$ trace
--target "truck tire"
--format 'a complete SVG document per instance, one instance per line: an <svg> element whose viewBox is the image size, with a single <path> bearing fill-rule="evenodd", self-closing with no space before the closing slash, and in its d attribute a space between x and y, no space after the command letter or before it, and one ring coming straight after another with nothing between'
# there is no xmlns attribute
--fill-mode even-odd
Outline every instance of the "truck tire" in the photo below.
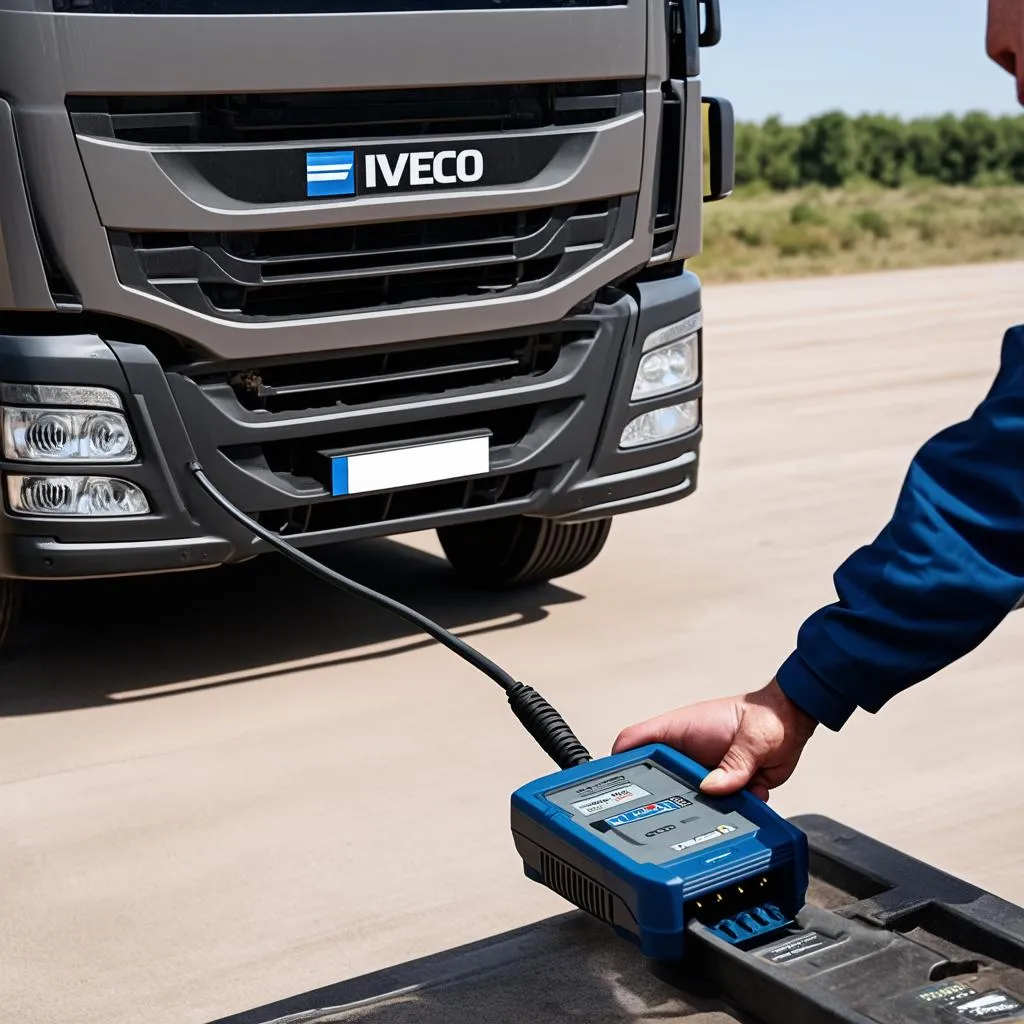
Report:
<svg viewBox="0 0 1024 1024"><path fill-rule="evenodd" d="M610 532L611 518L579 523L561 523L550 519L516 516L489 521L438 528L437 532L444 552L456 573L472 585L488 589L501 589L547 581L572 574L585 568L601 553Z"/></svg>
<svg viewBox="0 0 1024 1024"><path fill-rule="evenodd" d="M21 602L21 586L17 581L6 579L0 579L0 655L9 647L12 634L19 617Z"/></svg>

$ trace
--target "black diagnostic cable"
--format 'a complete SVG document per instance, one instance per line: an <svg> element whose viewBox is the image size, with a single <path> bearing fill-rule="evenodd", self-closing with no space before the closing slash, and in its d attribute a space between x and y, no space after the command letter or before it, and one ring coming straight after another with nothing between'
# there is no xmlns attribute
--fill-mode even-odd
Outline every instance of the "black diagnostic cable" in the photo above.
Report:
<svg viewBox="0 0 1024 1024"><path fill-rule="evenodd" d="M323 581L381 607L412 624L490 678L505 691L513 712L545 752L563 769L590 762L591 756L559 713L536 690L520 682L484 655L432 620L406 605L347 577L328 567L287 542L279 535L267 529L233 505L211 482L198 462L190 462L188 468L207 495L225 512L261 540Z"/></svg>

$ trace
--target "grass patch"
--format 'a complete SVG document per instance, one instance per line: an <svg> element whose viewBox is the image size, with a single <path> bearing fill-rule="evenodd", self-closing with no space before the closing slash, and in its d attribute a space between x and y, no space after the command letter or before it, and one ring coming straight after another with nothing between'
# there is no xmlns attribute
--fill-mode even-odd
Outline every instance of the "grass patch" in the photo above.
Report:
<svg viewBox="0 0 1024 1024"><path fill-rule="evenodd" d="M1024 259L1024 186L1006 185L951 187L919 184L894 190L862 186L833 191L817 188L785 193L740 190L726 201L705 206L704 252L689 264L707 282L835 274L953 264Z"/></svg>

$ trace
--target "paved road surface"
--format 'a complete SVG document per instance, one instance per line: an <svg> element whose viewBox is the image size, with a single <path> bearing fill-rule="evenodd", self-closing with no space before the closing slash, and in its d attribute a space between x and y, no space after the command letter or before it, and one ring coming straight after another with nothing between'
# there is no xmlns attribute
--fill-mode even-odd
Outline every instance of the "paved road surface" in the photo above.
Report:
<svg viewBox="0 0 1024 1024"><path fill-rule="evenodd" d="M5 670L0 695L0 1017L15 1024L198 1024L560 912L561 901L522 880L507 829L507 793L548 768L489 683L379 614L335 598L284 565L257 562L241 569L153 583L88 584L51 595L40 612L52 623L46 641ZM618 522L606 555L588 571L535 593L484 601L454 589L430 537L360 546L338 556L347 568L412 600L544 689L596 751L606 750L620 725L675 704L760 683L785 655L802 615L831 596L830 574L837 561L882 526L911 453L931 432L968 413L994 376L1002 327L1019 318L1024 265L713 289L708 295L706 461L695 498ZM782 810L825 812L1018 901L1023 900L1021 779L1024 775L1024 618L1012 620L973 656L872 719L862 716L841 736L816 739L797 779L776 798Z"/></svg>

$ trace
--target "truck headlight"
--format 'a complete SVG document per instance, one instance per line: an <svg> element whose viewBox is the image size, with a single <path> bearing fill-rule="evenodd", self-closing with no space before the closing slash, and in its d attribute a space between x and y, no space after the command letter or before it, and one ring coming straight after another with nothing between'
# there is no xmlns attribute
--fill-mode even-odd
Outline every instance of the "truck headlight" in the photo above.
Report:
<svg viewBox="0 0 1024 1024"><path fill-rule="evenodd" d="M142 490L131 482L107 477L20 475L7 475L8 502L12 512L30 515L74 517L118 517L144 515L150 511L148 500Z"/></svg>
<svg viewBox="0 0 1024 1024"><path fill-rule="evenodd" d="M93 411L4 406L2 413L4 458L12 461L59 462L123 463L134 461L137 454L135 443L124 414L111 411Z"/></svg>
<svg viewBox="0 0 1024 1024"><path fill-rule="evenodd" d="M626 427L621 437L620 448L630 449L665 441L684 435L697 427L699 420L699 402L695 400L670 406L645 413L633 419Z"/></svg>
<svg viewBox="0 0 1024 1024"><path fill-rule="evenodd" d="M685 322L654 331L646 340L634 383L631 400L648 399L683 389L695 383L699 375L698 334L692 331L692 324Z"/></svg>
<svg viewBox="0 0 1024 1024"><path fill-rule="evenodd" d="M0 386L0 403L15 406L21 405L38 406L60 406L120 410L124 407L120 397L114 390L101 387L69 385L13 384L3 382Z"/></svg>

